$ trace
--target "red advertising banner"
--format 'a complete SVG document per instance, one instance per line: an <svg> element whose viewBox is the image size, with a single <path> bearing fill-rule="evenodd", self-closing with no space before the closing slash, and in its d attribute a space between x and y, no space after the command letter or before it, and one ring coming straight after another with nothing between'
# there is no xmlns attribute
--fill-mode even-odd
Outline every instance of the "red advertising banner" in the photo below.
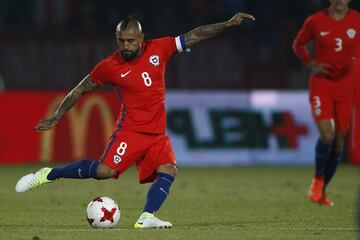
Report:
<svg viewBox="0 0 360 240"><path fill-rule="evenodd" d="M188 165L239 165L262 164L313 164L313 148L318 137L318 133L305 103L308 97L306 92L240 92L170 92L167 96L168 132L174 147L179 164ZM96 91L85 96L68 112L64 116L54 130L37 133L34 128L40 120L50 116L57 108L67 92L63 91L7 91L0 93L0 109L1 113L0 136L0 164L17 164L56 161L60 162L81 159L88 157L97 158L101 156L115 125L115 120L120 108L118 96L112 91ZM349 155L354 163L360 164L360 150L359 146L360 132L360 122L359 95L357 95L357 112L355 116L352 131L349 135L351 141ZM360 83L358 87L360 93Z"/></svg>
<svg viewBox="0 0 360 240"><path fill-rule="evenodd" d="M55 91L7 91L0 94L1 123L0 126L0 164L14 164L38 162L59 161L67 161L86 157L87 156L96 157L100 156L112 132L116 117L120 106L116 94L110 91L97 92L96 94L90 94L83 97L75 107L74 107L63 117L54 130L38 133L33 129L40 120L49 116L54 112L67 92Z"/></svg>

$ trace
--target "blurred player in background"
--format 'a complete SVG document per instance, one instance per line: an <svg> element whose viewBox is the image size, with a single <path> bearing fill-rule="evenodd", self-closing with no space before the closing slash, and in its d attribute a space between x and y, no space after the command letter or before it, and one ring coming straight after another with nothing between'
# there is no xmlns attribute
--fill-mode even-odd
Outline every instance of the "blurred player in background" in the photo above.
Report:
<svg viewBox="0 0 360 240"><path fill-rule="evenodd" d="M175 157L169 137L165 134L166 124L165 101L165 69L168 62L174 53L185 51L199 42L215 36L227 28L240 25L243 20L254 20L253 16L243 13L237 13L228 21L199 27L183 35L176 37L166 37L144 41L144 35L140 23L135 19L131 17L121 21L117 26L115 34L118 47L116 51L105 59L99 62L96 66L75 88L70 91L54 114L49 118L41 121L36 127L36 131L45 131L54 128L63 115L74 106L80 97L104 84L111 84L117 93L122 104L122 108L117 120L117 125L103 154L100 159L84 159L56 168L43 168L35 173L28 174L20 179L15 188L17 192L23 192L60 178L71 178L82 179L89 178L100 179L117 178L133 164L136 164L140 183L153 182L147 193L147 199L143 212L134 227L139 228L167 228L173 225L169 222L160 220L153 215L160 207L167 197L177 171Z"/></svg>
<svg viewBox="0 0 360 240"><path fill-rule="evenodd" d="M309 198L312 202L328 206L334 206L333 202L328 199L326 195L326 188L334 175L338 164L341 160L343 153L345 136L350 124L353 102L353 89L354 79L353 62L355 58L355 52L359 46L360 32L360 14L356 11L348 8L350 0L330 0L330 7L310 16L306 20L303 26L298 33L293 43L293 48L296 54L311 70L309 93L309 97L313 118L316 123L320 136L315 148L315 173L309 191ZM310 56L308 51L306 45L310 40L314 40L314 56Z"/></svg>

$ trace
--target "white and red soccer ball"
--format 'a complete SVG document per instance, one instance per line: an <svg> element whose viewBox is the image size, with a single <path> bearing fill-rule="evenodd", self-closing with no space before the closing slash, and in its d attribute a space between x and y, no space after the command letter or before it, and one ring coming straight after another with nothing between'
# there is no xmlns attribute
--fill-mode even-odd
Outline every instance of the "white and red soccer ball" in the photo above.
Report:
<svg viewBox="0 0 360 240"><path fill-rule="evenodd" d="M104 196L100 197L98 197L91 201L88 205L86 210L87 218L88 221L91 226L95 228L111 228L115 226L119 221L120 217L120 210L117 203L112 199L108 197Z"/></svg>

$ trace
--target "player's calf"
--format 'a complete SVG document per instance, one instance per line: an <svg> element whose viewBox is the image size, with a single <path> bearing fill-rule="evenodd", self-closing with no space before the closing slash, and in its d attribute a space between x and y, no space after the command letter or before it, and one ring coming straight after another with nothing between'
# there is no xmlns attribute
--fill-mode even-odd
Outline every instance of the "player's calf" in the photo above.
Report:
<svg viewBox="0 0 360 240"><path fill-rule="evenodd" d="M60 178L66 178L85 179L89 178L100 179L105 179L110 178L117 174L117 170L112 169L109 167L104 165L100 162L94 159L86 159L77 161L71 163L57 168L43 168L36 172L26 175L20 179L17 183L15 188L16 192L23 192L27 191L31 189L53 181Z"/></svg>
<svg viewBox="0 0 360 240"><path fill-rule="evenodd" d="M100 162L95 159L82 159L84 160L79 160L63 166L56 168L52 169L48 176L48 180L53 180L61 178L67 178L82 179L91 178L98 179L98 168L100 164Z"/></svg>
<svg viewBox="0 0 360 240"><path fill-rule="evenodd" d="M174 181L174 177L169 174L159 172L156 179L152 185L149 189L147 195L147 199L143 212L147 212L152 214L156 212L161 206L168 196L170 192L170 188L172 184Z"/></svg>

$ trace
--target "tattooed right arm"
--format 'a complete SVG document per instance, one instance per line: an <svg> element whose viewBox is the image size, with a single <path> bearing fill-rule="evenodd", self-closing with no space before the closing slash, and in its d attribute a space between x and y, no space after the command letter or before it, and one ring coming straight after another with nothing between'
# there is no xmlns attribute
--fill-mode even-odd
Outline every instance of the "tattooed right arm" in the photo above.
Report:
<svg viewBox="0 0 360 240"><path fill-rule="evenodd" d="M92 80L88 74L76 87L71 90L63 100L58 108L55 112L50 118L42 120L39 123L35 128L38 132L39 131L49 130L53 128L65 113L73 107L80 97L89 92L97 88L99 85Z"/></svg>
<svg viewBox="0 0 360 240"><path fill-rule="evenodd" d="M184 34L185 40L185 45L190 48L199 42L209 38L211 38L217 35L227 28L240 25L241 24L243 20L255 20L255 18L251 15L246 13L238 12L239 13L235 14L232 18L225 22L223 22L212 24L204 25Z"/></svg>
<svg viewBox="0 0 360 240"><path fill-rule="evenodd" d="M96 83L91 79L89 75L87 75L77 86L70 91L61 103L57 110L56 111L51 118L57 121L70 109L73 107L80 97L93 90L98 87L97 83Z"/></svg>

